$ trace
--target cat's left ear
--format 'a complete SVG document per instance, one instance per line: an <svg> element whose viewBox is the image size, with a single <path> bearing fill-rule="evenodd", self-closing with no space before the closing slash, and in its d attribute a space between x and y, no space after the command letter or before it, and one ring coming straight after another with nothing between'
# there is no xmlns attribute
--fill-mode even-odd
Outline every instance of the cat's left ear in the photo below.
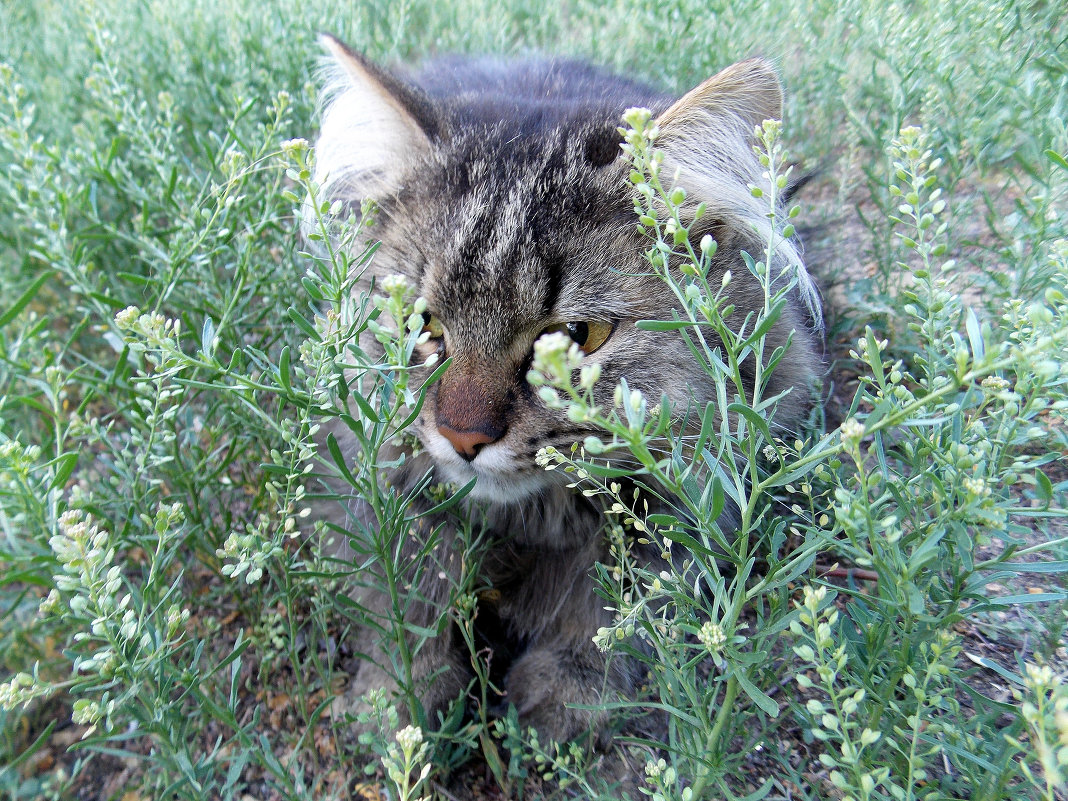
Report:
<svg viewBox="0 0 1068 801"><path fill-rule="evenodd" d="M680 183L709 203L718 200L718 217L737 219L751 215L739 213L744 209L751 209L754 220L764 213L755 209L747 185L759 180L759 164L753 151L754 129L766 119L781 119L783 97L780 83L772 66L764 59L750 59L726 68L682 97L658 117L657 125L661 131L656 145L663 151L670 171L681 170Z"/></svg>

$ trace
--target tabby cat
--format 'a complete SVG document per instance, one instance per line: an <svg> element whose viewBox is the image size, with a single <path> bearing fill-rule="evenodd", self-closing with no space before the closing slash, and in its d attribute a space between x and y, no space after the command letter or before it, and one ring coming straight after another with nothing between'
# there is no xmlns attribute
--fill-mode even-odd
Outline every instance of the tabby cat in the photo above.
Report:
<svg viewBox="0 0 1068 801"><path fill-rule="evenodd" d="M621 378L653 399L665 395L681 409L715 399L679 335L638 330L636 320L670 318L676 299L642 259L648 244L636 229L628 164L621 152L620 118L628 107L646 106L659 122L663 169L708 209L691 233L698 239L709 233L719 243L712 274L732 270L731 301L743 312L763 304L763 289L741 263L739 250L759 253L770 226L763 204L747 188L764 180L750 141L755 124L781 116L781 88L769 63L754 59L730 66L678 100L578 62L549 60L444 59L410 75L388 73L329 36L323 39L331 60L314 176L326 198L353 209L370 196L381 206L373 236L381 242L367 277L403 274L427 301L426 329L431 335L417 357L452 357L451 365L430 391L413 430L421 444L390 480L403 490L432 470L437 481L476 484L466 503L486 520L491 544L482 565L483 594L477 617L503 676L503 704L515 704L521 722L559 740L599 725L599 715L570 706L598 704L607 694L631 691L634 679L624 660L607 664L591 638L610 619L591 579L592 566L607 555L597 506L534 463L537 450L550 445L563 451L593 432L545 406L526 381L535 341L547 331L564 331L602 371L598 402L610 407L613 389ZM777 410L777 425L790 429L807 410L810 382L819 364L816 293L796 251L786 242L779 249L780 268L800 276L796 295L769 335L771 348L793 341L768 392L790 391ZM419 651L415 672L425 709L431 721L468 687L472 667L456 631L447 627ZM422 575L416 625L439 621L457 566L446 529L435 568ZM392 684L384 654L368 642L361 650L379 658L362 664L352 693Z"/></svg>

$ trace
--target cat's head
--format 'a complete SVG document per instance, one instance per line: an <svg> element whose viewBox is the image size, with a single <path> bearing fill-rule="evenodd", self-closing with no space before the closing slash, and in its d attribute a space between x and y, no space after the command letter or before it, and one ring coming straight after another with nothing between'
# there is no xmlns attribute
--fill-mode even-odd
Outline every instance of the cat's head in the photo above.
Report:
<svg viewBox="0 0 1068 801"><path fill-rule="evenodd" d="M636 320L669 318L678 302L662 281L651 274L642 254L649 244L637 230L618 127L624 109L641 104L653 110L661 130L657 145L665 151L664 176L676 173L692 199L707 202L708 212L691 232L698 238L710 232L719 244L713 272L733 271L731 300L743 313L763 303L763 291L740 262L740 249L756 253L769 222L747 185L762 183L761 170L751 147L753 125L781 115L781 89L769 64L756 59L731 66L676 101L569 62L513 65L478 62L471 74L422 78L426 91L392 76L327 36L333 66L316 154L315 178L327 198L357 205L367 196L379 202L380 213L371 235L382 242L370 269L374 275L404 274L428 302L427 327L432 335L421 356L436 352L453 362L429 393L415 430L444 479L463 483L477 476L475 496L500 502L519 501L555 480L534 462L536 451L549 444L563 450L593 431L546 407L526 381L535 341L547 331L564 331L584 350L584 359L602 365L596 400L610 406L614 387L621 378L654 400L664 394L680 408L714 399L681 336L640 330ZM799 297L769 335L776 346L795 331L791 354L779 369L774 390L794 389L779 409L779 423L790 426L808 403L807 385L816 366L811 308ZM779 257L805 274L796 251L784 243ZM805 275L802 294L813 291Z"/></svg>

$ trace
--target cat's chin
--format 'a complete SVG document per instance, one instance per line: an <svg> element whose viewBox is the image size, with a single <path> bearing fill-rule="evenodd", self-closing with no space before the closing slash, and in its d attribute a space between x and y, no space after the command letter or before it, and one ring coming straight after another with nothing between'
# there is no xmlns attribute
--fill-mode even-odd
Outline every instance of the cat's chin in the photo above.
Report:
<svg viewBox="0 0 1068 801"><path fill-rule="evenodd" d="M536 474L513 474L509 476L500 476L475 472L478 477L470 496L475 499L482 500L497 504L508 505L521 503L543 491L553 483L543 476Z"/></svg>
<svg viewBox="0 0 1068 801"><path fill-rule="evenodd" d="M553 476L543 471L501 473L493 470L481 469L475 465L464 463L458 464L451 462L445 463L438 462L438 469L451 482L463 485L475 478L476 482L468 497L473 499L498 504L508 505L522 503L553 485Z"/></svg>

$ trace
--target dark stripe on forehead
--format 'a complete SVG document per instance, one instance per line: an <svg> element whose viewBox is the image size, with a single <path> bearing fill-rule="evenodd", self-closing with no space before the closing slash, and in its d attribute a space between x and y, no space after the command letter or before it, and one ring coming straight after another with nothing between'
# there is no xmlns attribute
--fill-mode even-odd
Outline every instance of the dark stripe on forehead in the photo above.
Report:
<svg viewBox="0 0 1068 801"><path fill-rule="evenodd" d="M542 316L547 319L551 317L558 300L563 282L564 272L565 267L563 257L549 255L542 259L543 273L545 279L542 303Z"/></svg>
<svg viewBox="0 0 1068 801"><path fill-rule="evenodd" d="M482 265L481 255L484 248L483 241L487 232L483 230L480 226L476 226L468 237L461 243L458 254L459 263L457 267L465 275L473 278L477 276Z"/></svg>
<svg viewBox="0 0 1068 801"><path fill-rule="evenodd" d="M489 288L500 285L512 276L520 262L522 249L529 236L529 198L512 188L511 192L499 191L486 193L480 208L476 224L472 226L460 246L458 255L463 269L470 269Z"/></svg>
<svg viewBox="0 0 1068 801"><path fill-rule="evenodd" d="M556 213L561 197L562 182L566 182L568 175L568 141L564 131L557 131L555 136L546 138L546 147L542 158L530 171L528 177L532 204L540 213L530 221L534 250L539 263L540 284L543 288L541 303L541 313L544 319L551 317L559 299L565 279L566 257L559 239L563 227Z"/></svg>

